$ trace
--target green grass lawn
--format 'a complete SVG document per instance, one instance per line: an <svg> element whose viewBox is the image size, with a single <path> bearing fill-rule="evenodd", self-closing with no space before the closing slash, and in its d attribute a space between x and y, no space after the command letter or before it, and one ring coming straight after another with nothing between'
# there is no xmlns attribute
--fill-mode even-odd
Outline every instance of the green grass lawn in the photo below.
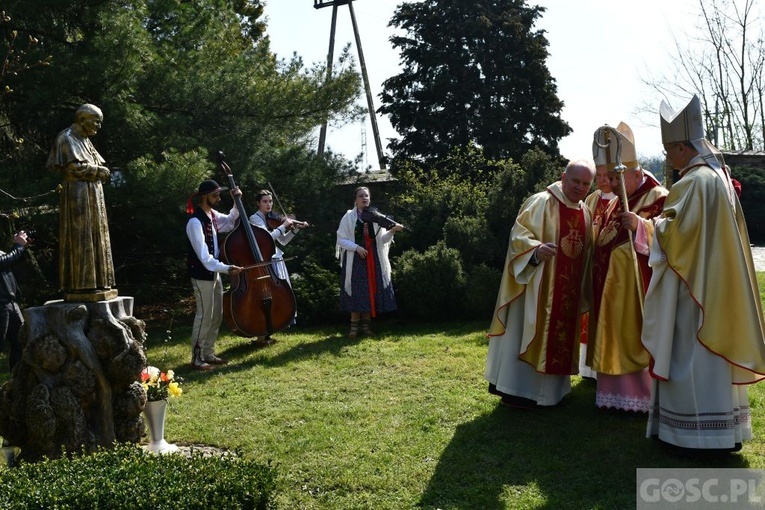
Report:
<svg viewBox="0 0 765 510"><path fill-rule="evenodd" d="M188 369L191 316L175 320L171 339L166 332L170 320L151 321L146 351L150 363L164 370L173 369L184 379L182 396L170 400L165 439L178 443L215 445L275 466L279 476L279 509L536 509L622 509L635 507L636 467L740 467L765 468L765 393L761 384L749 387L755 438L738 454L716 459L686 459L662 450L656 442L645 438L646 417L595 409L595 384L575 377L573 391L559 407L530 411L500 407L498 398L488 394L483 375L487 344L487 323L403 324L391 319L374 322L378 337L350 340L345 337L347 324L324 328L293 328L279 334L277 344L257 349L246 339L221 334L217 351L232 363L207 374ZM0 383L7 379L6 355L1 357Z"/></svg>
<svg viewBox="0 0 765 510"><path fill-rule="evenodd" d="M351 341L344 337L345 324L336 328L292 329L281 333L275 345L256 349L245 339L222 335L218 343L219 354L232 360L230 365L207 374L187 370L189 327L178 327L170 342L151 334L147 343L149 362L163 369L172 368L185 379L183 397L172 399L166 427L168 441L214 445L234 450L277 467L280 481L279 509L478 509L521 508L621 509L634 507L636 467L764 467L765 431L762 385L752 386L750 396L756 439L746 443L742 453L719 459L689 459L673 456L645 437L646 417L596 410L594 403L595 384L576 377L572 394L559 407L525 412L500 406L497 398L488 394L483 374L487 343L486 324L404 325L391 320L375 323L379 336Z"/></svg>

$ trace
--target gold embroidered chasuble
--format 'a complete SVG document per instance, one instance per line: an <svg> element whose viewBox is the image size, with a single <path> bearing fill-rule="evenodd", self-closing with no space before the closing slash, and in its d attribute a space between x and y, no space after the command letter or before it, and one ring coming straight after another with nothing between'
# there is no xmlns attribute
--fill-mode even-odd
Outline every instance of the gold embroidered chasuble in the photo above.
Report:
<svg viewBox="0 0 765 510"><path fill-rule="evenodd" d="M589 194L584 201L585 205L589 209L592 220L592 224L591 228L593 232L603 221L603 216L608 208L608 204L615 195L612 193L604 194L601 190L597 189ZM590 312L587 312L582 315L581 324L580 342L584 347L588 342L588 337ZM585 291L588 292L588 302L592 302L591 289L585 285ZM582 368L580 365L580 376Z"/></svg>
<svg viewBox="0 0 765 510"><path fill-rule="evenodd" d="M643 317L639 295L645 295L651 276L647 255L637 253L638 265L642 282L638 282L635 272L631 246L632 236L630 231L622 227L618 216L623 211L621 200L617 198L611 201L601 220L593 223L594 255L592 274L593 295L590 314L587 363L593 370L610 375L621 375L639 371L648 366L649 356L641 342ZM649 245L653 241L654 227L652 218L660 215L668 192L651 176L646 174L644 182L628 199L630 210L640 217ZM642 293L638 294L638 285L642 285Z"/></svg>
<svg viewBox="0 0 765 510"><path fill-rule="evenodd" d="M564 197L560 181L549 186L546 191L531 196L523 205L511 232L506 261L489 336L502 336L508 327L522 339L519 359L529 364L539 373L565 375L578 373L580 314L584 308L582 286L585 265L590 258L591 222L589 211L582 201L576 205ZM550 261L535 266L530 263L535 249L540 245L551 241L558 246L557 255ZM522 324L507 324L508 310L523 295L524 317Z"/></svg>
<svg viewBox="0 0 765 510"><path fill-rule="evenodd" d="M701 311L699 324L691 325L696 332L696 339L708 350L732 364L733 382L737 384L753 383L765 377L765 327L747 229L740 204L726 176L705 165L699 157L681 172L681 179L675 183L665 201L663 218L656 226L655 235L667 264L656 264L646 299L643 344L650 354L652 376L668 381L676 317L671 300L662 295L672 285L664 285L664 280L680 279Z"/></svg>
<svg viewBox="0 0 765 510"><path fill-rule="evenodd" d="M607 208L611 198L604 198L604 194L599 190L596 190L587 196L584 202L590 211L591 214L593 229L598 222L598 218L604 214ZM614 196L609 194L612 198Z"/></svg>

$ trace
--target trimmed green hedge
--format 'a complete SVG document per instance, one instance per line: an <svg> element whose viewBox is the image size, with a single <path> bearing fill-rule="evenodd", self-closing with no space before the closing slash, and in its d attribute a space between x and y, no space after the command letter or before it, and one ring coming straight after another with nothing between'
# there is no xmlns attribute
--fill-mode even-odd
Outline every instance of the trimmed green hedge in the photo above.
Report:
<svg viewBox="0 0 765 510"><path fill-rule="evenodd" d="M121 444L112 449L101 449L92 454L35 463L22 463L11 469L0 470L0 509L29 509L52 508L63 510L88 509L132 510L137 508L164 509L193 509L230 508L267 510L275 508L273 497L276 485L276 475L272 468L232 455L217 457L203 457L199 451L193 451L190 457L181 454L159 455L150 454L132 444Z"/></svg>

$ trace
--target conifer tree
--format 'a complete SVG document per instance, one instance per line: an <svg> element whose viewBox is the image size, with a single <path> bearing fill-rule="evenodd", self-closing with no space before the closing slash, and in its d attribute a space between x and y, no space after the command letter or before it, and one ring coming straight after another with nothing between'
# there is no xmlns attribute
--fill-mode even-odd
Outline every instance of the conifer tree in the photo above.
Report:
<svg viewBox="0 0 765 510"><path fill-rule="evenodd" d="M445 157L453 147L474 144L483 148L486 158L511 158L517 162L532 147L537 146L552 156L559 156L557 143L572 130L559 116L564 103L556 96L556 84L546 65L548 43L542 30L534 30L534 23L546 9L539 7L529 7L524 0L425 0L421 2L405 2L398 7L390 24L402 33L391 38L392 45L400 50L403 72L385 81L380 111L390 116L391 123L402 138L389 145L395 156L431 161Z"/></svg>

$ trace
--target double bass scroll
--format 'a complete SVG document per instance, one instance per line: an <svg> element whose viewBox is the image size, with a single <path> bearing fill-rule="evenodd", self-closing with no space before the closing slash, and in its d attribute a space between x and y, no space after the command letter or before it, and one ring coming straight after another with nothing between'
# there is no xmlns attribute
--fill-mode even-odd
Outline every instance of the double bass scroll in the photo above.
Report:
<svg viewBox="0 0 765 510"><path fill-rule="evenodd" d="M268 336L285 328L291 324L296 312L295 297L289 282L279 277L271 261L276 252L274 241L268 231L251 227L240 195L233 198L239 214L238 224L223 241L220 258L226 263L244 267L243 271L236 275L232 275L231 289L223 295L223 313L226 324L235 334L245 337ZM230 168L225 161L223 152L218 152L219 167L227 177L230 189L235 189L236 185Z"/></svg>

